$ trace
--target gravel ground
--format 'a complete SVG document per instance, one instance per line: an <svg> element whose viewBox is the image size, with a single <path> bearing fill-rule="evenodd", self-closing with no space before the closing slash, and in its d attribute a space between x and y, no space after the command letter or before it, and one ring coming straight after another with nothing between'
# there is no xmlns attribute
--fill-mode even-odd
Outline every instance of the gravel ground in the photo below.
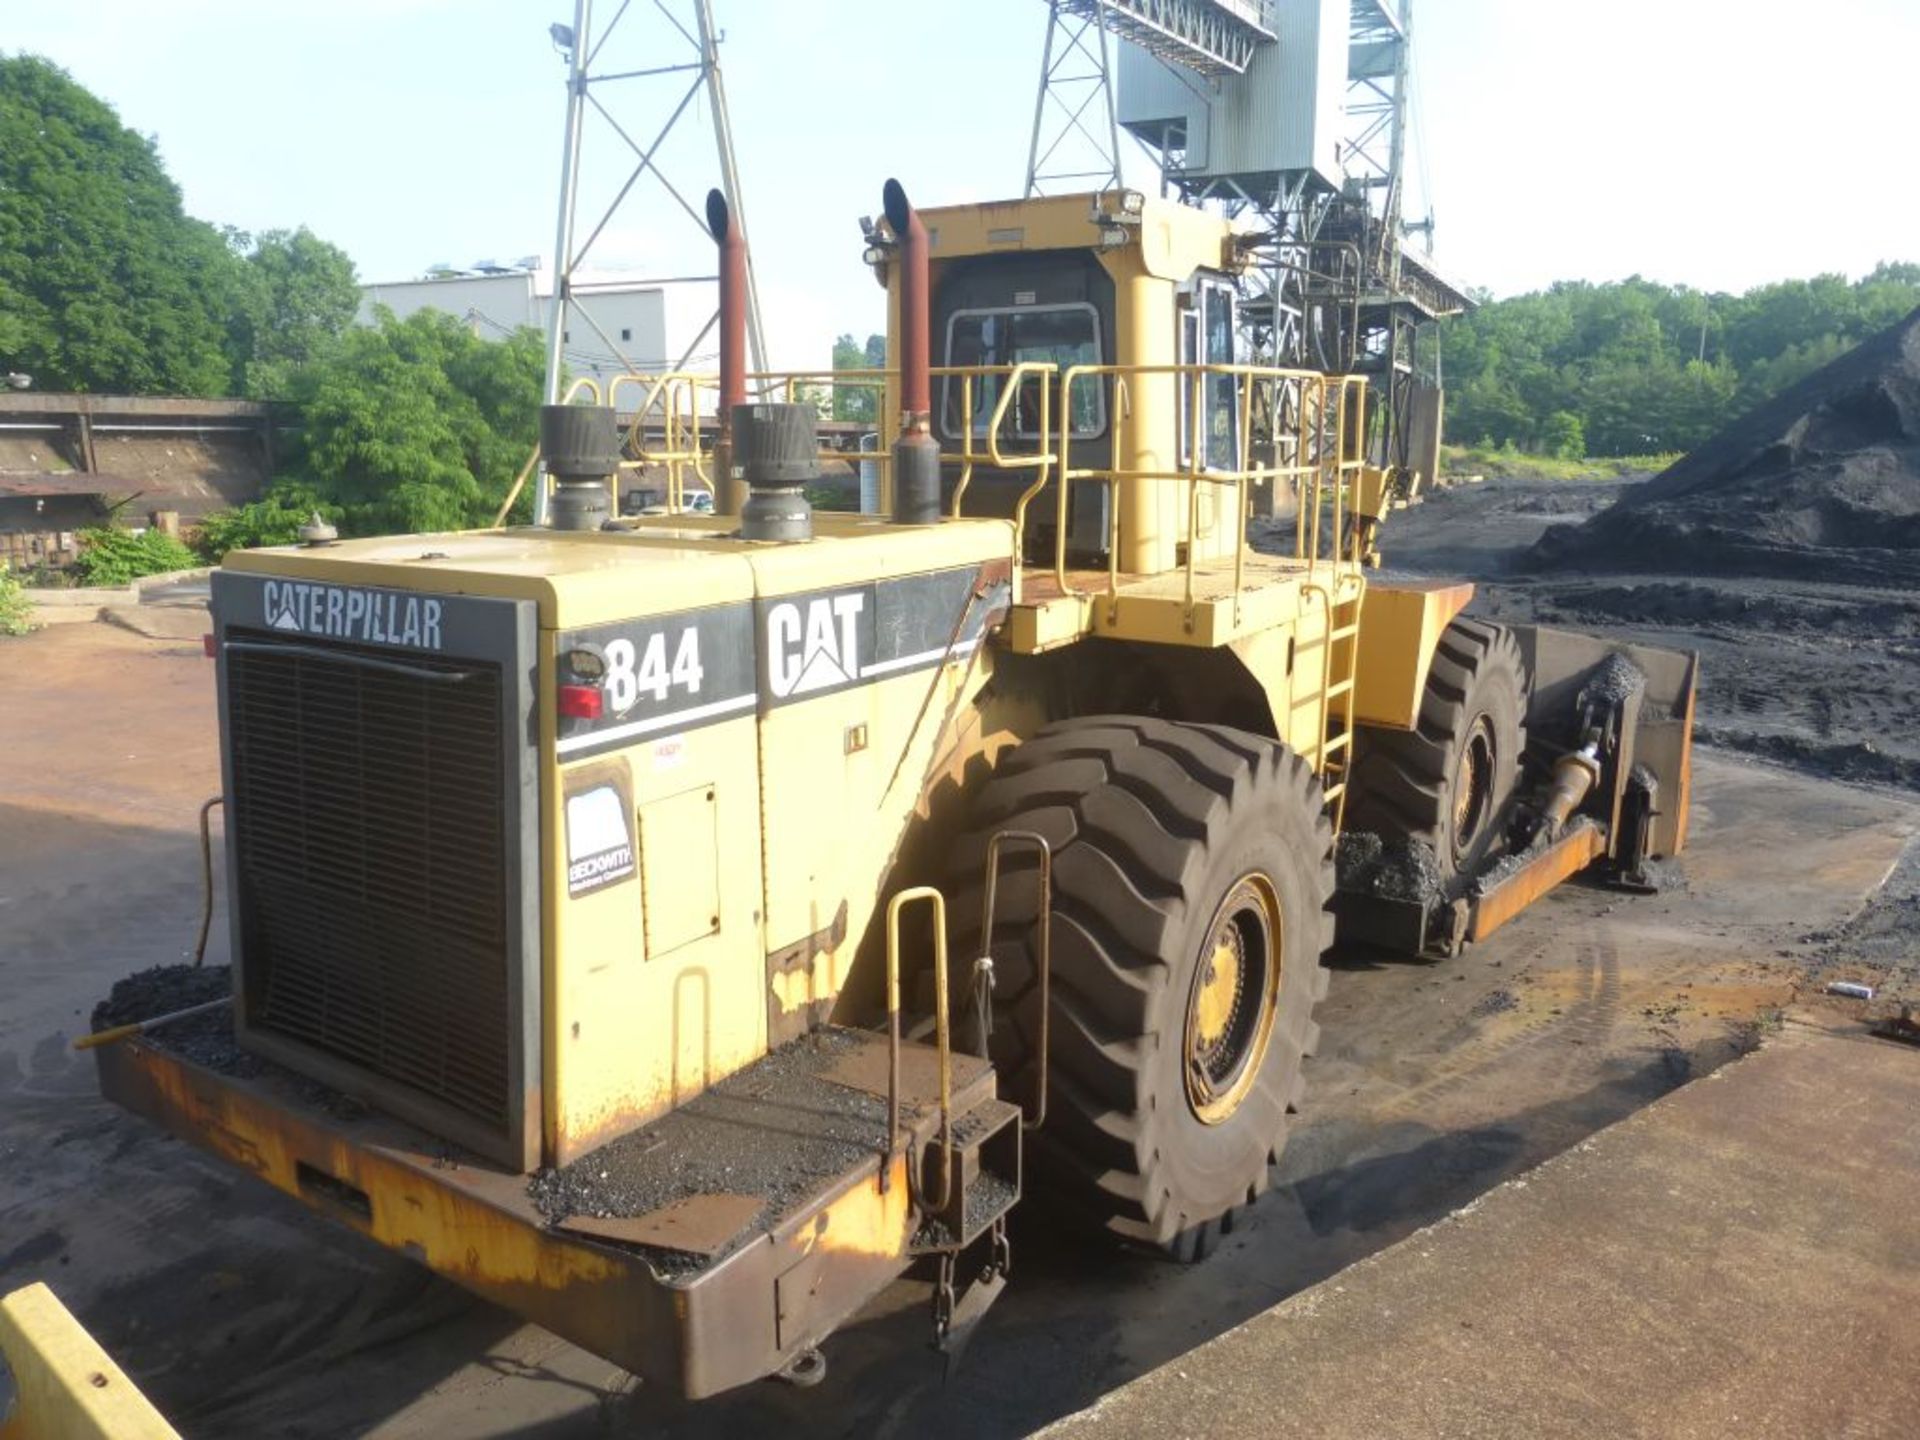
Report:
<svg viewBox="0 0 1920 1440"><path fill-rule="evenodd" d="M1882 889L1862 911L1840 927L1809 931L1804 940L1808 957L1807 992L1819 993L1831 981L1848 980L1869 984L1877 991L1873 1002L1858 1002L1861 1013L1872 1020L1894 1016L1907 1006L1920 1013L1920 840L1908 846Z"/></svg>

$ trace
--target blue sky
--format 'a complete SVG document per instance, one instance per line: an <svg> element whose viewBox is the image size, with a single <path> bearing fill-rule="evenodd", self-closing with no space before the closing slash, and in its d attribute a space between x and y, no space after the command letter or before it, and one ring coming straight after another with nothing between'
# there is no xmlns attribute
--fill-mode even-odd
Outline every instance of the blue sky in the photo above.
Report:
<svg viewBox="0 0 1920 1440"><path fill-rule="evenodd" d="M1435 254L1448 274L1506 295L1565 278L1610 279L1632 274L1726 290L1825 270L1859 274L1881 259L1920 259L1920 186L1911 182L1912 67L1920 52L1920 5L1911 0L1827 0L1819 6L1748 0L1417 0L1417 190L1425 181L1438 222ZM571 0L10 0L0 45L50 56L157 140L192 214L254 230L305 223L352 254L365 280L404 279L439 261L507 260L551 250L564 96L548 23L571 18ZM1021 188L1046 9L1040 0L970 0L964 8L903 0L713 0L762 297L776 364L821 366L834 333L879 328L881 296L859 261L858 215L877 212L882 180L897 174L925 205L1006 196ZM646 180L595 249L609 270L678 275L710 264L707 248L677 205ZM645 0L636 0L601 59L624 69L680 60L690 53ZM643 144L680 95L673 78L600 94ZM706 130L688 125L663 163L697 207L715 174ZM604 196L626 176L621 142L599 122L589 129L587 190ZM619 0L596 0L604 22Z"/></svg>

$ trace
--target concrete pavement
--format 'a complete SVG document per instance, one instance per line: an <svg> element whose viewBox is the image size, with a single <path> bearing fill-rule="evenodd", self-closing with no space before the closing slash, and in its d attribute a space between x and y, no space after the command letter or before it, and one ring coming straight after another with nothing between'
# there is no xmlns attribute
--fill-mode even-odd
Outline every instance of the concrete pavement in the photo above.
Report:
<svg viewBox="0 0 1920 1440"><path fill-rule="evenodd" d="M1043 1433L1063 1439L1231 1435L1342 1437L1910 1437L1920 1431L1920 1049L1792 1022L1762 1050L1670 1095L1430 1226L1137 1380Z"/></svg>

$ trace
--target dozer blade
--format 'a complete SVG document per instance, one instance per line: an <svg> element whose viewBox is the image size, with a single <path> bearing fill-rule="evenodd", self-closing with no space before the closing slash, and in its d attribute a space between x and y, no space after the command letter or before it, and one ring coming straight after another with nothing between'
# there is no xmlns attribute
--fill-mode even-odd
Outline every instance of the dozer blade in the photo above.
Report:
<svg viewBox="0 0 1920 1440"><path fill-rule="evenodd" d="M1597 826L1581 820L1557 840L1508 870L1496 866L1496 872L1482 879L1472 910L1466 938L1474 943L1483 940L1561 882L1585 868L1604 851L1604 838Z"/></svg>

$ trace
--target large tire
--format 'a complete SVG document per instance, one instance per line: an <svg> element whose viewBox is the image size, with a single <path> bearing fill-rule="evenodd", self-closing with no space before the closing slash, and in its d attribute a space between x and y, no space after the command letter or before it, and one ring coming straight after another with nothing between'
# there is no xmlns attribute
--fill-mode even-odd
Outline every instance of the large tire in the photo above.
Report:
<svg viewBox="0 0 1920 1440"><path fill-rule="evenodd" d="M1432 849L1444 893L1450 898L1489 858L1507 828L1521 773L1528 685L1524 659L1511 630L1464 617L1447 626L1435 651L1415 730L1401 731L1362 726L1356 738L1353 782L1343 818L1348 832L1373 832L1389 843L1419 842Z"/></svg>
<svg viewBox="0 0 1920 1440"><path fill-rule="evenodd" d="M967 972L979 954L983 864L990 836L1006 829L1038 832L1054 851L1048 1117L1029 1145L1034 1193L1073 1203L1115 1236L1197 1261L1232 1224L1236 1210L1263 1193L1302 1090L1301 1062L1318 1040L1311 1013L1327 984L1320 957L1332 938L1333 841L1318 783L1302 759L1271 740L1225 727L1113 715L1055 722L1005 758L972 802L969 828L954 847L948 884L956 992L964 1019L974 1015ZM1001 1093L1029 1102L1036 1092L1040 1009L1033 945L1037 895L1032 849L1007 848L990 942L996 979L990 1051L1003 1077Z"/></svg>

